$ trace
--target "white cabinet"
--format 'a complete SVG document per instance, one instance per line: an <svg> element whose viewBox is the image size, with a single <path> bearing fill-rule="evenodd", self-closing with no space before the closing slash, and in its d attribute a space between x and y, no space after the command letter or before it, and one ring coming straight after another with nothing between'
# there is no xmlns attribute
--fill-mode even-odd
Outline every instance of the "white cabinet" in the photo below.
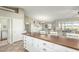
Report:
<svg viewBox="0 0 79 59"><path fill-rule="evenodd" d="M39 39L32 37L28 36L24 36L24 48L28 50L28 51L35 52L73 52L77 51L77 50L66 47L62 46L57 44L51 43L50 42Z"/></svg>
<svg viewBox="0 0 79 59"><path fill-rule="evenodd" d="M78 50L73 49L63 46L56 44L52 43L42 40L39 39L40 44L39 42L40 47L39 45L41 51L50 52L76 52Z"/></svg>
<svg viewBox="0 0 79 59"><path fill-rule="evenodd" d="M54 52L52 43L45 41L38 39L37 39L39 46L40 47L38 47L40 52Z"/></svg>
<svg viewBox="0 0 79 59"><path fill-rule="evenodd" d="M35 38L31 38L33 39L32 44L33 42L33 51L35 52L39 52L40 51L39 46L39 41Z"/></svg>
<svg viewBox="0 0 79 59"><path fill-rule="evenodd" d="M79 34L71 33L66 33L66 37L75 39L79 39Z"/></svg>
<svg viewBox="0 0 79 59"><path fill-rule="evenodd" d="M56 44L53 44L53 50L57 52L73 52L78 51L67 47Z"/></svg>
<svg viewBox="0 0 79 59"><path fill-rule="evenodd" d="M31 37L27 36L24 36L24 48L28 50L28 51L32 51L33 49L32 43L33 45Z"/></svg>

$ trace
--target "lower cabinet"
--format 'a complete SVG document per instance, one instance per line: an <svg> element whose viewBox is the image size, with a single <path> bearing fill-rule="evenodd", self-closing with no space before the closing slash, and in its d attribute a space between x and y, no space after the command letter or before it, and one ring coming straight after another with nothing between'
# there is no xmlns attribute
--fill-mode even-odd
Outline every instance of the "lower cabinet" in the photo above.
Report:
<svg viewBox="0 0 79 59"><path fill-rule="evenodd" d="M33 41L33 51L36 52L40 52L39 45L39 43L37 39L35 38L34 37L32 43Z"/></svg>
<svg viewBox="0 0 79 59"><path fill-rule="evenodd" d="M24 35L24 48L31 52L73 52L77 51L77 50L66 47L62 46L57 44L51 43L50 42L39 39L32 37Z"/></svg>
<svg viewBox="0 0 79 59"><path fill-rule="evenodd" d="M32 40L29 36L24 36L24 48L28 50L28 51L32 51L33 47L32 49L32 43L33 45Z"/></svg>

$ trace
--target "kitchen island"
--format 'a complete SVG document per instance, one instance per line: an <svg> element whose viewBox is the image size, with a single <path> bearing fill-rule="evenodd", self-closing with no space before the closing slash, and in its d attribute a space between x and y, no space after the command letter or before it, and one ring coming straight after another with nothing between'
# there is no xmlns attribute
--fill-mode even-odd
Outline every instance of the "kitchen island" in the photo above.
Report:
<svg viewBox="0 0 79 59"><path fill-rule="evenodd" d="M74 38L69 38L61 36L45 35L44 33L43 35L38 33L23 33L24 39L24 48L28 50L29 51L36 52L34 51L41 52L70 52L71 50L71 52L75 51L79 51L79 40L73 39ZM28 48L28 46L29 46L29 47Z"/></svg>

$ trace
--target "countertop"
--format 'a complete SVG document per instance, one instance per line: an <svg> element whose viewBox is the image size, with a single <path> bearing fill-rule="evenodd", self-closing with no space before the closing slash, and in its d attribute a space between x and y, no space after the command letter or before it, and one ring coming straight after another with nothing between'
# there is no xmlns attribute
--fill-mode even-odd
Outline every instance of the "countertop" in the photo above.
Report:
<svg viewBox="0 0 79 59"><path fill-rule="evenodd" d="M77 50L79 50L79 40L69 38L61 36L57 36L49 35L42 35L38 33L23 33L23 35L25 35L29 36L43 40L53 43L64 46Z"/></svg>

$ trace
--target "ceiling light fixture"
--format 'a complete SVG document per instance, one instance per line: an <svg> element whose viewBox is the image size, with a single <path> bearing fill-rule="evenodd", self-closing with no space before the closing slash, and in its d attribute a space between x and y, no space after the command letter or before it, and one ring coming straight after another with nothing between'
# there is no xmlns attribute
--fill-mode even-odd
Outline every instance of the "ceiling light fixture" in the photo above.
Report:
<svg viewBox="0 0 79 59"><path fill-rule="evenodd" d="M35 19L42 21L47 21L49 18L46 16L35 16Z"/></svg>

